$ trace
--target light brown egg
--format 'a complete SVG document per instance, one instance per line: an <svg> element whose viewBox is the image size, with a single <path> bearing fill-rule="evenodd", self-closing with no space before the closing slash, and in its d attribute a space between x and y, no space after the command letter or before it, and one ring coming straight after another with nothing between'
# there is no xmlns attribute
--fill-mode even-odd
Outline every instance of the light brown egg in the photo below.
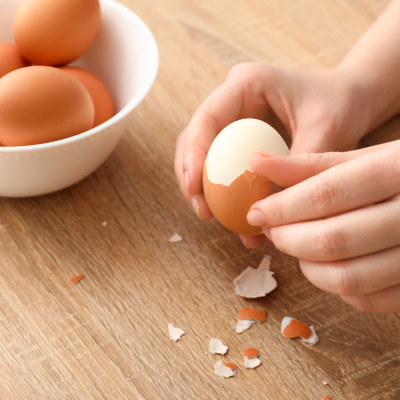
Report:
<svg viewBox="0 0 400 400"><path fill-rule="evenodd" d="M41 66L31 66L10 72L0 80L0 142L5 146L23 146L55 141L76 135L92 128L94 119L94 108L92 99L85 87L76 79L57 68Z"/></svg>
<svg viewBox="0 0 400 400"><path fill-rule="evenodd" d="M280 188L268 179L257 175L251 171L250 160L253 153L259 151L282 155L290 155L289 149L282 138L272 127L262 121L254 119L242 119L229 125L220 132L212 144L208 153L203 172L203 185L205 197L208 205L217 220L228 229L239 234L248 235L258 235L262 233L261 228L249 225L247 221L247 214L251 206L256 202L276 192Z"/></svg>
<svg viewBox="0 0 400 400"><path fill-rule="evenodd" d="M18 49L22 56L33 64L53 66L68 64L78 58L87 50L97 34L100 24L101 15L99 0L22 0L14 16L13 27L14 40Z"/></svg>
<svg viewBox="0 0 400 400"><path fill-rule="evenodd" d="M20 55L16 46L10 43L0 42L0 78L9 73L15 70L20 68L27 67L28 63L23 59L21 55Z"/></svg>
<svg viewBox="0 0 400 400"><path fill-rule="evenodd" d="M109 119L114 115L114 110L112 98L105 84L96 76L88 71L77 67L67 66L59 68L63 71L71 75L80 81L88 91L92 98L94 104L95 116L93 127L95 127L103 123Z"/></svg>

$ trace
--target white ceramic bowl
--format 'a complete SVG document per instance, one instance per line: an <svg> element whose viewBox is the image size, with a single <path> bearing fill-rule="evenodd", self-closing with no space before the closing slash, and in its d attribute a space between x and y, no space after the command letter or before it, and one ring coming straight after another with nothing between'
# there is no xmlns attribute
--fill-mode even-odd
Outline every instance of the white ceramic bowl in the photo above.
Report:
<svg viewBox="0 0 400 400"><path fill-rule="evenodd" d="M113 0L100 0L102 13L101 27L95 40L86 53L72 64L86 69L94 73L106 84L112 95L116 112L115 116L101 125L86 132L66 139L44 144L19 147L0 147L0 196L11 197L21 197L41 195L59 190L74 184L87 176L100 166L115 148L125 130L129 114L143 99L153 84L158 70L158 50L154 37L144 22L129 9ZM13 42L12 23L14 13L21 0L0 0L0 41Z"/></svg>

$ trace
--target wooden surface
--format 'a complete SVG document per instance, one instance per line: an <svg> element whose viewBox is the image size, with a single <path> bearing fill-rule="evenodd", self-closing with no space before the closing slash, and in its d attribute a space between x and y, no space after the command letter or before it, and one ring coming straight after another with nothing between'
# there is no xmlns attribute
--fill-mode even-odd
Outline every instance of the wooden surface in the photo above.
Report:
<svg viewBox="0 0 400 400"><path fill-rule="evenodd" d="M132 114L128 132L108 161L90 177L71 188L51 195L28 199L0 199L0 399L220 399L319 400L329 394L333 400L400 399L400 315L368 315L351 308L335 296L318 290L302 276L296 260L278 252L271 243L255 251L246 250L237 237L214 222L200 222L178 191L173 172L174 141L194 111L212 90L224 80L230 67L241 61L262 60L283 66L307 69L321 69L335 66L379 14L388 1L356 0L195 0L122 0L124 4L144 19L154 33L159 45L161 64L157 81L147 98ZM264 299L249 301L235 296L232 280L248 266L257 266L265 254L271 254L278 288ZM285 340L280 333L280 321L286 314L314 325L320 337L320 343L311 348L297 340ZM268 320L239 335L234 332L238 313L241 306L267 309ZM363 141L369 145L400 138L400 118L395 118ZM219 358L239 365L238 377L224 381L213 374L213 365ZM262 363L256 370L244 370L242 350L250 346L260 350ZM211 336L222 339L230 348L226 357L205 354ZM188 332L176 343L170 340L167 329L169 321ZM82 273L87 276L74 287L68 278ZM179 243L169 243L168 239L176 231L185 239Z"/></svg>

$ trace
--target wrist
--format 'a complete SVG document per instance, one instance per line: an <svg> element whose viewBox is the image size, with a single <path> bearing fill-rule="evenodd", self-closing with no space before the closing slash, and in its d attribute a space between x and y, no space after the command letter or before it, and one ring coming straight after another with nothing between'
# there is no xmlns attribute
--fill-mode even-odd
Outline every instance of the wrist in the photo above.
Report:
<svg viewBox="0 0 400 400"><path fill-rule="evenodd" d="M361 66L356 63L349 62L345 59L335 70L341 74L346 82L347 91L353 105L365 122L364 129L362 136L373 130L400 111L400 80L398 83L396 78L392 79L379 72L379 68L371 68L371 66Z"/></svg>

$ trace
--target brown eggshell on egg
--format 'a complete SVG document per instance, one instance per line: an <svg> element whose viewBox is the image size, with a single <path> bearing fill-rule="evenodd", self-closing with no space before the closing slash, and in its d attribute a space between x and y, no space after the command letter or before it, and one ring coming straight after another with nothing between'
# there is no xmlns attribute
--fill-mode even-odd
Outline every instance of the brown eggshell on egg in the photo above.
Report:
<svg viewBox="0 0 400 400"><path fill-rule="evenodd" d="M0 78L9 73L17 69L26 67L29 65L22 57L19 53L18 50L14 44L4 42L0 42Z"/></svg>
<svg viewBox="0 0 400 400"><path fill-rule="evenodd" d="M94 104L95 116L93 127L95 127L103 123L109 119L114 115L114 109L111 95L105 85L97 76L86 70L78 67L68 66L59 68L63 71L78 79L86 88L91 96Z"/></svg>
<svg viewBox="0 0 400 400"><path fill-rule="evenodd" d="M41 66L31 66L13 71L0 79L0 142L5 146L21 146L38 144L55 141L79 134L92 128L94 119L94 108L92 99L85 87L75 78L57 68Z"/></svg>
<svg viewBox="0 0 400 400"><path fill-rule="evenodd" d="M99 0L22 0L18 7L13 20L13 32L16 45L22 56L33 64L40 65L56 66L70 63L82 55L89 47L93 41L100 27L101 15Z"/></svg>
<svg viewBox="0 0 400 400"><path fill-rule="evenodd" d="M276 185L266 178L257 175L253 172L247 170L236 178L229 186L214 183L209 180L207 172L207 164L205 164L203 171L203 187L208 206L218 221L224 226L235 233L252 236L262 234L261 227L254 227L248 224L247 219L247 215L251 206L256 202L276 192Z"/></svg>

